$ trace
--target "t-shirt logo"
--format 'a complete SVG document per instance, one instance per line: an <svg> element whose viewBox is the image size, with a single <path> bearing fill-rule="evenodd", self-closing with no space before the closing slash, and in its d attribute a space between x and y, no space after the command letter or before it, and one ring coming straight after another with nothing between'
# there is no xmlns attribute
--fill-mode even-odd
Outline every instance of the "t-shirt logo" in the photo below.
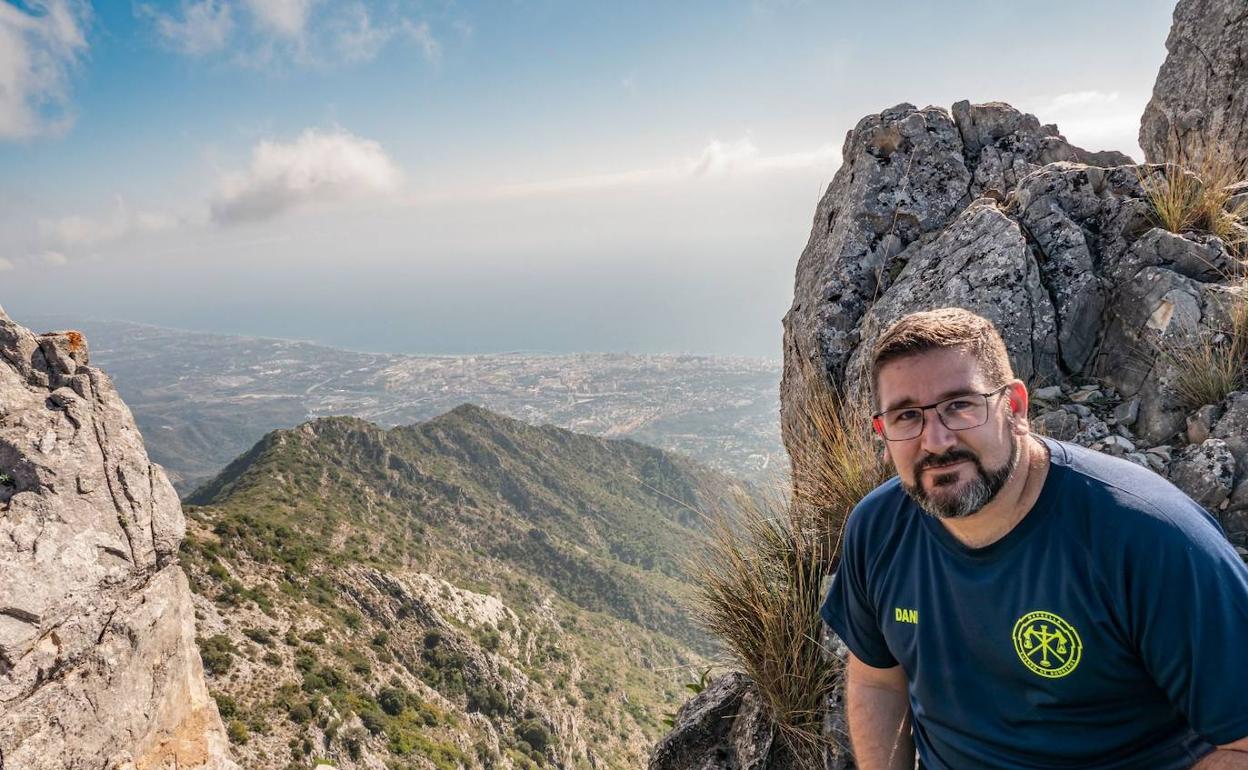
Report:
<svg viewBox="0 0 1248 770"><path fill-rule="evenodd" d="M1033 611L1022 616L1015 624L1012 635L1015 650L1022 661L1032 672L1047 678L1058 678L1066 676L1076 668L1082 656L1082 642L1076 630L1066 621L1055 614L1045 611Z"/></svg>

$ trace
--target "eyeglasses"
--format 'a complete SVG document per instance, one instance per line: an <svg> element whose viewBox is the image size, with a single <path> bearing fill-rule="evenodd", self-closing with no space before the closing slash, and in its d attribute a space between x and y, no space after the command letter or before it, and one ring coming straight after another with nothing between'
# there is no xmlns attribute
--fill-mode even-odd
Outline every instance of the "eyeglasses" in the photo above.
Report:
<svg viewBox="0 0 1248 770"><path fill-rule="evenodd" d="M954 431L965 430L983 425L988 420L988 398L995 396L1008 387L1008 383L989 393L975 393L956 396L936 403L923 406L906 406L883 411L872 415L872 421L882 436L889 441L900 441L912 439L920 435L924 429L927 409L934 409L941 423L948 429Z"/></svg>

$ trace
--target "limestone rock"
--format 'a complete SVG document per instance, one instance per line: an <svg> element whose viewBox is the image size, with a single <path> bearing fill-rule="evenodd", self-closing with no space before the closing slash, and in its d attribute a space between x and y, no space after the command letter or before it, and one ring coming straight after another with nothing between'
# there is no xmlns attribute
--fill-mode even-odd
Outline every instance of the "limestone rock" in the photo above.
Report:
<svg viewBox="0 0 1248 770"><path fill-rule="evenodd" d="M1239 391L1229 395L1225 401L1226 409L1217 420L1211 433L1212 437L1223 440L1234 457L1241 474L1248 474L1248 391Z"/></svg>
<svg viewBox="0 0 1248 770"><path fill-rule="evenodd" d="M1174 12L1172 26L1166 42L1167 56L1159 71L1150 100L1142 117L1139 138L1148 162L1162 162L1168 155L1183 158L1189 166L1197 167L1209 156L1232 162L1248 162L1248 7L1243 0L1179 0Z"/></svg>
<svg viewBox="0 0 1248 770"><path fill-rule="evenodd" d="M1210 433L1218 418L1221 414L1221 410L1218 405L1204 405L1187 417L1186 437L1189 444L1200 444L1211 437Z"/></svg>
<svg viewBox="0 0 1248 770"><path fill-rule="evenodd" d="M185 528L179 501L161 467L150 462L130 413L103 372L90 366L87 345L81 334L72 331L35 335L0 312L0 516L0 753L4 766L28 770L93 768L234 768L215 703L208 695L197 648L190 590L175 556Z"/></svg>
<svg viewBox="0 0 1248 770"><path fill-rule="evenodd" d="M1060 160L1116 166L1130 161L1120 153L1089 153L1067 143L1055 129L1001 102L975 105L959 101L951 114L942 109L903 104L863 118L845 140L842 164L817 207L810 237L798 263L793 304L784 320L785 371L782 386L782 426L797 418L785 394L797 392L804 360L826 374L835 386L846 384L850 356L862 345L863 321L869 308L888 295L895 281L918 270L907 266L917 258L927 272L940 272L941 248L963 248L959 258L976 262L975 245L964 241L972 227L987 228L997 240L993 260L1007 258L1012 267L1023 268L1020 252L1030 251L1029 235L1013 236L1007 222L986 212L993 200L1009 201L1011 194L1038 170ZM1085 185L1095 175L1096 193L1084 196L1092 203L1100 203L1121 187L1131 187L1140 196L1138 179L1130 168L1115 174L1071 163L1070 185ZM1038 376L1055 373L1054 341L1043 337L1046 320L1039 317L1030 370ZM985 288L969 285L973 278L955 283L948 298L931 286L926 299L934 304L953 304L955 296L987 293ZM1023 292L1028 308L1043 312L1043 303L1030 298L1038 284L1030 278ZM959 232L944 234L940 231L957 219ZM1119 217L1135 223L1139 207ZM1096 307L1084 304L1076 312L1091 316ZM1118 219L1104 216L1107 226L1121 226ZM975 215L959 216L975 202ZM894 299L895 307L907 306L906 300ZM888 319L877 310L876 324ZM915 286L906 290L917 300ZM1022 274L1034 274L1034 264Z"/></svg>
<svg viewBox="0 0 1248 770"><path fill-rule="evenodd" d="M964 206L972 176L964 160L962 139L947 111L931 107L920 110L909 104L902 104L862 119L847 136L843 148L844 161L818 205L810 237L798 263L793 306L785 317L786 380L800 376L798 359L817 360L830 375L841 371L858 342L857 325L887 276L887 267L904 248L926 233L939 229Z"/></svg>
<svg viewBox="0 0 1248 770"><path fill-rule="evenodd" d="M1079 429L1079 418L1074 414L1061 410L1043 412L1034 417L1031 422L1032 430L1055 439L1065 441L1072 441Z"/></svg>
<svg viewBox="0 0 1248 770"><path fill-rule="evenodd" d="M656 746L648 766L649 770L778 770L791 766L786 757L778 756L773 759L772 754L782 755L775 733L749 678L742 674L735 672L717 677L707 688L683 705L677 713L675 726Z"/></svg>
<svg viewBox="0 0 1248 770"><path fill-rule="evenodd" d="M1192 498L1211 511L1217 511L1218 507L1231 496L1235 474L1235 459L1224 441L1212 437L1201 444L1187 447L1173 463L1170 473L1170 480Z"/></svg>
<svg viewBox="0 0 1248 770"><path fill-rule="evenodd" d="M878 337L892 320L913 311L949 305L962 306L992 319L1004 336L1018 375L1026 380L1036 375L1054 377L1059 374L1054 343L1056 328L1052 306L1018 225L1001 212L991 200L982 199L973 203L935 239L914 249L904 269L887 292L866 312L860 327L861 344L851 359L850 372L860 372L866 367L866 358Z"/></svg>

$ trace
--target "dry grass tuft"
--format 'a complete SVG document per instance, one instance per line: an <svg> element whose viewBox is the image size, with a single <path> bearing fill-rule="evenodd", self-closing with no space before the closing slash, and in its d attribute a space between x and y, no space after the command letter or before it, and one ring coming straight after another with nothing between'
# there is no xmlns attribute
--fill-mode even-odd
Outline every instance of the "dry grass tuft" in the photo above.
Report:
<svg viewBox="0 0 1248 770"><path fill-rule="evenodd" d="M1231 392L1248 388L1248 284L1243 283L1228 295L1230 323L1225 329L1203 329L1195 342L1164 348L1163 353L1176 372L1171 387L1183 407L1190 411L1206 404L1218 404Z"/></svg>
<svg viewBox="0 0 1248 770"><path fill-rule="evenodd" d="M1152 207L1156 224L1174 233L1197 231L1213 234L1224 242L1231 257L1248 268L1248 195L1234 202L1232 185L1248 178L1248 167L1244 162L1232 163L1218 153L1209 153L1192 169L1186 168L1181 152L1172 149L1161 168L1151 175L1141 177L1141 184ZM1242 267L1237 274L1226 274L1223 279L1235 286L1228 295L1230 324L1226 329L1203 329L1195 340L1163 347L1161 354L1177 373L1170 385L1182 406L1189 409L1220 402L1229 392L1248 387L1248 284L1242 278Z"/></svg>
<svg viewBox="0 0 1248 770"><path fill-rule="evenodd" d="M1188 169L1178 158L1166 160L1157 172L1141 176L1141 184L1152 208L1156 225L1175 233L1199 231L1217 235L1240 260L1248 255L1248 229L1244 225L1248 218L1248 199L1232 204L1232 185L1248 177L1248 170L1243 162L1233 163L1216 159L1203 161L1198 168Z"/></svg>
<svg viewBox="0 0 1248 770"><path fill-rule="evenodd" d="M824 734L823 725L827 704L841 673L830 661L822 643L823 627L818 612L823 596L825 579L839 554L841 531L851 507L888 476L872 436L866 406L843 398L826 385L825 375L808 371L803 376L808 389L799 402L804 430L791 437L792 463L791 490L778 485L762 497L738 495L730 510L715 510L708 517L708 534L704 547L693 559L688 572L697 582L698 598L697 613L704 626L724 643L734 663L754 681L786 747L801 766L821 766L820 758L836 739Z"/></svg>

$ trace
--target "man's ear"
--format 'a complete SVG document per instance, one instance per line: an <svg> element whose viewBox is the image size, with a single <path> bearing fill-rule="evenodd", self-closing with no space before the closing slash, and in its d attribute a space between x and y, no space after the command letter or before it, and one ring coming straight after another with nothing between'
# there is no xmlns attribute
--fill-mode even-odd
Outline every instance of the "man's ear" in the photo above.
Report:
<svg viewBox="0 0 1248 770"><path fill-rule="evenodd" d="M1025 382L1016 379L1010 383L1004 395L1008 402L1009 406L1012 430L1017 435L1022 436L1030 434L1029 413L1029 396Z"/></svg>

